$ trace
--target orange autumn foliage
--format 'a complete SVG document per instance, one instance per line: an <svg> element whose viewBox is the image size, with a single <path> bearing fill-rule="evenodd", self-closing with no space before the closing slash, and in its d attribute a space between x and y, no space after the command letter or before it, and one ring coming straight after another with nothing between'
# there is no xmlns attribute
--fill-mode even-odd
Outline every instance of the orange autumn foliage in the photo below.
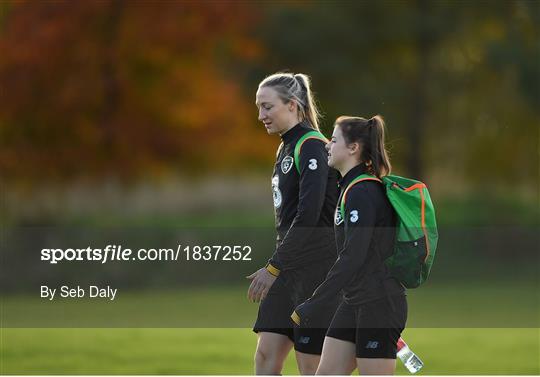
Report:
<svg viewBox="0 0 540 377"><path fill-rule="evenodd" d="M277 140L268 137L257 121L257 112L253 102L254 94L242 90L245 78L240 70L230 69L260 59L263 48L249 34L258 14L251 7L235 2L159 2L111 0L107 1L59 1L37 2L13 1L3 3L0 34L2 98L0 105L0 168L4 178L17 180L60 179L83 177L119 176L129 178L143 175L241 170L245 163L266 165L272 160Z"/></svg>

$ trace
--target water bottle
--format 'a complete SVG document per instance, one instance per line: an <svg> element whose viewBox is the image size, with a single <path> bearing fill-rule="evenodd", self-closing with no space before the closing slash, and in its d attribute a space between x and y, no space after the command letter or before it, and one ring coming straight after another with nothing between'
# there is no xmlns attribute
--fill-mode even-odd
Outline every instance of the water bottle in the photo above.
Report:
<svg viewBox="0 0 540 377"><path fill-rule="evenodd" d="M408 346L402 338L399 338L397 345L397 357L402 361L404 365L411 374L413 374L417 372L423 367L423 363L420 359Z"/></svg>

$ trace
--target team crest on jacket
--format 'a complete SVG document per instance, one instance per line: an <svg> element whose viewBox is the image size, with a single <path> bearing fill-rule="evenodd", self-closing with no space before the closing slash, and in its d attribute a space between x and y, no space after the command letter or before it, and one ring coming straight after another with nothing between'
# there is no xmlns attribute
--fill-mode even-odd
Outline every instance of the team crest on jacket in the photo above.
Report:
<svg viewBox="0 0 540 377"><path fill-rule="evenodd" d="M281 169L283 173L283 174L287 174L291 169L293 165L293 157L291 156L287 156L282 160L281 165Z"/></svg>
<svg viewBox="0 0 540 377"><path fill-rule="evenodd" d="M335 225L339 226L343 221L343 219L341 215L341 212L339 208L337 208L335 212Z"/></svg>

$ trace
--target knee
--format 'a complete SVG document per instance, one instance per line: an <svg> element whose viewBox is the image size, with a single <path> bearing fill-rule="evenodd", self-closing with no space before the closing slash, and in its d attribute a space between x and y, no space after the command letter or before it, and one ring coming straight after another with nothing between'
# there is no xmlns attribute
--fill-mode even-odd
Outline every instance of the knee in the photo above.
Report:
<svg viewBox="0 0 540 377"><path fill-rule="evenodd" d="M331 367L329 370L328 366L323 363L321 363L318 367L315 374L318 375L331 375L332 373Z"/></svg>
<svg viewBox="0 0 540 377"><path fill-rule="evenodd" d="M305 363L299 366L300 374L303 375L315 375L317 371L318 367L318 363Z"/></svg>
<svg viewBox="0 0 540 377"><path fill-rule="evenodd" d="M276 354L263 349L258 347L255 353L255 358L256 374L273 375L280 374L283 366L283 361L278 358Z"/></svg>
<svg viewBox="0 0 540 377"><path fill-rule="evenodd" d="M259 348L257 348L255 353L255 357L254 359L255 363L257 366L265 364L268 357L266 353L262 350Z"/></svg>
<svg viewBox="0 0 540 377"><path fill-rule="evenodd" d="M319 366L316 371L314 375L349 375L352 373L348 373L340 369L343 369L341 368L334 368L326 366Z"/></svg>
<svg viewBox="0 0 540 377"><path fill-rule="evenodd" d="M327 360L321 360L321 362L316 370L315 375L349 375L353 372L356 367L356 363L343 364L339 364L334 362L330 362Z"/></svg>
<svg viewBox="0 0 540 377"><path fill-rule="evenodd" d="M315 375L316 372L319 365L320 360L320 356L318 355L305 354L301 354L297 352L297 362L300 374L303 375Z"/></svg>

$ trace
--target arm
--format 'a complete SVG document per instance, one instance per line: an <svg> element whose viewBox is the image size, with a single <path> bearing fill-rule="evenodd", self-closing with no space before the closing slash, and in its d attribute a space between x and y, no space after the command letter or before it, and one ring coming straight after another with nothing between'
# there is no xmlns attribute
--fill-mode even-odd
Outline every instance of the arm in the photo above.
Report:
<svg viewBox="0 0 540 377"><path fill-rule="evenodd" d="M321 147L322 142L320 140L310 139L305 141L300 153L300 167L299 200L297 209L297 213L289 229L281 243L276 249L267 267L270 273L279 274L280 270L293 267L298 253L304 246L318 222L325 198L328 175L328 167L327 162L328 156L326 150Z"/></svg>
<svg viewBox="0 0 540 377"><path fill-rule="evenodd" d="M362 268L367 258L375 224L376 216L376 207L368 193L368 188L363 183L354 187L349 191L345 205L345 217L344 221L345 231L345 239L344 244L337 260L329 272L324 282L316 289L311 298L296 308L292 316L297 324L309 325L310 315L314 311L334 299Z"/></svg>

